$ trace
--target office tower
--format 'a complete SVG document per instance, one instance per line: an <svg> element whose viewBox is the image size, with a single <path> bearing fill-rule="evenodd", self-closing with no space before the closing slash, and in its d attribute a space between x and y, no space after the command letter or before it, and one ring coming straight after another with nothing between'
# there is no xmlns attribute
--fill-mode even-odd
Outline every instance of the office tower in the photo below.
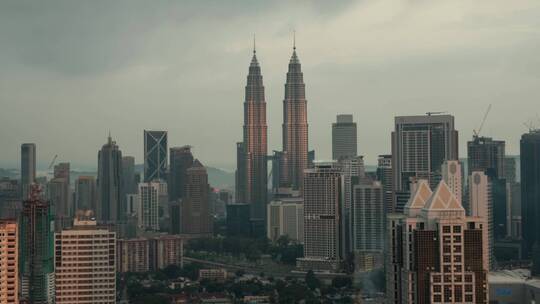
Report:
<svg viewBox="0 0 540 304"><path fill-rule="evenodd" d="M116 252L116 237L115 232L110 231L106 228L97 226L96 221L88 219L75 219L72 228L63 230L55 234L55 259L56 273L55 277L56 297L56 303L116 303L116 266L115 262Z"/></svg>
<svg viewBox="0 0 540 304"><path fill-rule="evenodd" d="M509 193L511 198L510 213L510 237L514 239L522 239L522 214L521 187L521 183L515 183L511 184Z"/></svg>
<svg viewBox="0 0 540 304"><path fill-rule="evenodd" d="M69 185L67 179L63 177L55 177L48 182L47 187L47 198L54 209L55 221L55 231L59 231L64 228L69 226L71 224L73 211L71 207L70 200L70 196Z"/></svg>
<svg viewBox="0 0 540 304"><path fill-rule="evenodd" d="M91 210L95 212L96 208L97 196L97 190L96 181L95 177L91 176L79 176L75 182L75 210Z"/></svg>
<svg viewBox="0 0 540 304"><path fill-rule="evenodd" d="M22 200L26 200L28 198L31 186L31 184L35 182L36 176L36 145L33 143L25 143L21 145L21 194Z"/></svg>
<svg viewBox="0 0 540 304"><path fill-rule="evenodd" d="M393 197L392 193L393 189L392 166L392 155L379 155L378 159L377 174L377 179L381 182L383 190L383 197L385 213L391 213L395 212L393 209Z"/></svg>
<svg viewBox="0 0 540 304"><path fill-rule="evenodd" d="M19 302L18 298L19 286L19 267L18 263L19 255L19 237L17 223L15 219L10 220L4 219L0 221L0 261L0 283L0 303L7 304L18 304Z"/></svg>
<svg viewBox="0 0 540 304"><path fill-rule="evenodd" d="M21 291L21 297L31 303L53 303L55 287L54 284L54 262L53 257L54 235L52 229L54 225L53 221L54 217L52 207L48 202L41 199L41 191L37 185L34 185L31 190L29 198L23 202L23 208L19 224L20 236L20 257Z"/></svg>
<svg viewBox="0 0 540 304"><path fill-rule="evenodd" d="M353 194L351 215L352 221L352 248L354 252L359 254L362 259L371 258L382 260L382 256L384 243L384 215L383 188L380 182L376 181L369 184L361 184L353 186Z"/></svg>
<svg viewBox="0 0 540 304"><path fill-rule="evenodd" d="M448 160L443 163L441 170L442 172L442 178L449 187L456 198L461 200L462 196L462 182L463 184L461 165L458 160Z"/></svg>
<svg viewBox="0 0 540 304"><path fill-rule="evenodd" d="M122 185L124 194L133 194L137 193L137 187L138 183L136 182L135 175L135 158L132 156L122 156Z"/></svg>
<svg viewBox="0 0 540 304"><path fill-rule="evenodd" d="M504 177L508 183L513 184L517 182L517 177L516 179L517 174L516 167L516 158L513 156L506 156L504 159Z"/></svg>
<svg viewBox="0 0 540 304"><path fill-rule="evenodd" d="M138 205L139 210L137 214L138 222L138 226L144 230L148 230L159 231L159 202L160 182L156 181L152 182L140 183L138 187L138 196L139 200Z"/></svg>
<svg viewBox="0 0 540 304"><path fill-rule="evenodd" d="M155 263L158 269L163 269L170 265L176 265L183 268L183 243L184 239L180 236L166 235L161 235L156 238L156 261Z"/></svg>
<svg viewBox="0 0 540 304"><path fill-rule="evenodd" d="M349 114L343 114L341 115L337 115L336 122L332 124L332 156L333 160L338 160L345 157L357 157L357 126L355 122L353 122L353 115Z"/></svg>
<svg viewBox="0 0 540 304"><path fill-rule="evenodd" d="M169 200L174 201L183 198L185 190L186 182L186 173L188 169L192 166L194 158L191 152L191 146L183 146L181 147L176 147L170 148L170 166L168 190L169 192Z"/></svg>
<svg viewBox="0 0 540 304"><path fill-rule="evenodd" d="M521 173L521 198L523 249L523 258L531 258L534 249L540 247L540 163L540 130L532 130L528 133L523 134L520 141ZM538 275L539 271L534 268L533 275ZM533 265L539 267L540 265Z"/></svg>
<svg viewBox="0 0 540 304"><path fill-rule="evenodd" d="M308 134L307 111L307 101L305 97L305 85L303 81L303 74L301 70L301 65L296 52L296 47L293 45L293 53L288 66L287 79L285 85L285 95L283 103L283 152L287 154L283 160L287 172L283 172L287 178L288 185L292 188L302 190L303 182L303 172L308 166Z"/></svg>
<svg viewBox="0 0 540 304"><path fill-rule="evenodd" d="M15 179L11 179L6 177L0 177L0 218L6 218L4 219L14 218L18 218L20 214L22 208L21 197L21 190L19 181Z"/></svg>
<svg viewBox="0 0 540 304"><path fill-rule="evenodd" d="M167 158L167 131L154 131L144 130L144 182L149 182L155 180L166 180Z"/></svg>
<svg viewBox="0 0 540 304"><path fill-rule="evenodd" d="M126 197L127 198L126 213L127 216L134 216L136 217L138 212L139 196L138 194L127 194Z"/></svg>
<svg viewBox="0 0 540 304"><path fill-rule="evenodd" d="M485 171L487 175L492 178L503 179L505 178L505 141L493 140L492 138L486 137L473 136L473 140L467 142L468 162L468 172L469 176L473 171Z"/></svg>
<svg viewBox="0 0 540 304"><path fill-rule="evenodd" d="M344 222L342 215L343 209L343 199L342 195L343 179L340 169L333 163L319 163L313 168L304 170L304 186L303 190L304 206L304 257L298 260L298 266L302 269L325 270L336 271L342 268L342 263L347 253L344 250L343 230Z"/></svg>
<svg viewBox="0 0 540 304"><path fill-rule="evenodd" d="M250 204L250 220L256 231L256 236L263 236L264 228L264 223L266 216L267 190L267 139L266 106L263 81L261 73L261 69L257 60L255 48L249 68L245 90L243 137L243 142L237 144L237 198L236 202Z"/></svg>
<svg viewBox="0 0 540 304"><path fill-rule="evenodd" d="M454 128L454 117L450 115L433 115L430 114L423 116L401 116L395 117L395 130L392 134L392 164L394 180L394 186L395 196L401 192L405 192L404 197L410 196L409 189L409 185L412 179L427 179L433 189L441 178L441 166L445 160L458 160L458 133ZM393 204L397 205L397 196Z"/></svg>
<svg viewBox="0 0 540 304"><path fill-rule="evenodd" d="M480 217L484 219L487 224L486 235L489 255L488 264L488 269L492 269L494 265L494 243L495 237L494 232L493 201L491 184L489 181L489 177L482 171L473 171L469 179L469 201L470 215L474 217Z"/></svg>
<svg viewBox="0 0 540 304"><path fill-rule="evenodd" d="M219 199L224 203L227 205L227 204L232 203L232 196L231 191L230 191L226 189L222 189L220 190L219 191Z"/></svg>
<svg viewBox="0 0 540 304"><path fill-rule="evenodd" d="M387 293L388 303L489 303L487 288L488 257L487 243L485 237L485 219L478 217L467 217L461 204L444 181L440 182L435 191L431 192L427 181L421 179L414 188L411 196L405 207L404 214L390 216L388 226L390 249L387 282Z"/></svg>
<svg viewBox="0 0 540 304"><path fill-rule="evenodd" d="M211 235L213 231L213 223L210 216L208 195L209 189L207 172L204 166L196 159L193 164L192 167L187 170L185 196L182 202L182 209L181 213L182 217L182 233L186 234L205 235Z"/></svg>
<svg viewBox="0 0 540 304"><path fill-rule="evenodd" d="M249 204L234 203L226 205L227 219L226 217L227 236L238 236L245 237L251 235L251 226L249 222L250 215Z"/></svg>
<svg viewBox="0 0 540 304"><path fill-rule="evenodd" d="M507 183L505 177L505 142L494 140L488 137L482 137L474 136L472 141L469 141L467 145L468 155L468 169L470 174L475 171L483 171L489 178L491 190L492 203L493 211L492 215L494 238L501 239L507 237L507 215L509 211L507 207Z"/></svg>
<svg viewBox="0 0 540 304"><path fill-rule="evenodd" d="M122 196L123 192L122 187L122 154L116 142L112 140L110 134L107 142L98 153L98 176L97 181L98 197L98 201L96 209L96 218L99 224L110 223L114 223L121 220L124 214L122 206L123 199Z"/></svg>
<svg viewBox="0 0 540 304"><path fill-rule="evenodd" d="M267 209L267 236L272 242L276 242L280 237L285 236L294 241L302 244L304 240L304 225L303 202L302 198L284 198L282 199L273 201L268 204Z"/></svg>

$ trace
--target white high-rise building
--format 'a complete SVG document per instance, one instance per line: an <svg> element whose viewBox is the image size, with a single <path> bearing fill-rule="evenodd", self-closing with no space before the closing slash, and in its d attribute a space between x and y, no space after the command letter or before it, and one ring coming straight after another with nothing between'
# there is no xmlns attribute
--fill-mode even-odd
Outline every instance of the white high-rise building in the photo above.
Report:
<svg viewBox="0 0 540 304"><path fill-rule="evenodd" d="M55 271L56 303L116 303L116 266L115 262L116 252L116 234L108 229L97 226L95 220L83 220L75 219L73 227L55 234Z"/></svg>
<svg viewBox="0 0 540 304"><path fill-rule="evenodd" d="M459 160L446 160L443 164L441 168L442 174L443 179L450 188L455 197L461 200L462 198L462 183L463 185L461 166Z"/></svg>
<svg viewBox="0 0 540 304"><path fill-rule="evenodd" d="M488 262L489 260L489 269L493 269L494 255L494 242L493 219L493 203L491 189L491 184L487 175L482 171L473 171L469 179L469 199L471 216L480 217L485 219L488 227L485 231L489 250L488 251L485 257Z"/></svg>
<svg viewBox="0 0 540 304"><path fill-rule="evenodd" d="M141 229L159 231L159 202L160 186L160 182L149 182L147 183L140 183L138 187L138 217L138 225Z"/></svg>
<svg viewBox="0 0 540 304"><path fill-rule="evenodd" d="M270 202L267 206L267 236L271 241L276 241L282 236L287 236L291 239L299 243L304 243L304 212L303 199L298 197L298 198L291 197L293 198L283 198L279 200Z"/></svg>

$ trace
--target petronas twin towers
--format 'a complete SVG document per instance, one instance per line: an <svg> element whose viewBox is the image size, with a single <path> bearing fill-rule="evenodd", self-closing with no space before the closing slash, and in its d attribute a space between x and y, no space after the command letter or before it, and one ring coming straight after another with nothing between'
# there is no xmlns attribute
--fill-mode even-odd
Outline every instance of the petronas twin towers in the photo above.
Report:
<svg viewBox="0 0 540 304"><path fill-rule="evenodd" d="M237 170L236 191L237 203L250 204L250 219L252 223L252 234L260 235L265 232L266 204L268 198L267 141L266 106L263 81L260 68L254 48L245 90L243 140L237 147ZM302 191L303 181L303 172L308 166L308 142L307 101L305 97L305 87L301 65L294 46L292 55L289 63L285 88L285 97L283 101L283 149L279 175L280 185Z"/></svg>

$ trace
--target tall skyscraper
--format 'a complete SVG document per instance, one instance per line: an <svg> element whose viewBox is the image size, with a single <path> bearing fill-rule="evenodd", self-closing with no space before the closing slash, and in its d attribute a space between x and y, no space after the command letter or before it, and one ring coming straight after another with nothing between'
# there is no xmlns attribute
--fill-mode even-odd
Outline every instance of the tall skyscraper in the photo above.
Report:
<svg viewBox="0 0 540 304"><path fill-rule="evenodd" d="M264 222L266 218L267 188L267 139L266 106L263 81L261 69L257 60L255 48L249 68L245 90L244 112L243 143L239 145L237 175L237 202L250 204L250 220L255 228L257 237L263 235L264 231Z"/></svg>
<svg viewBox="0 0 540 304"><path fill-rule="evenodd" d="M123 201L122 194L122 153L115 141L114 142L109 134L107 142L98 153L98 176L97 181L98 197L98 201L96 209L96 218L100 224L109 223L114 223L122 219L124 214L122 206Z"/></svg>
<svg viewBox="0 0 540 304"><path fill-rule="evenodd" d="M353 157L357 156L357 126L355 122L353 122L353 115L349 114L343 114L341 115L337 115L336 123L332 123L332 157L334 160L338 160L344 157Z"/></svg>
<svg viewBox="0 0 540 304"><path fill-rule="evenodd" d="M124 194L133 194L137 193L137 184L135 176L135 158L132 156L122 156L122 179Z"/></svg>
<svg viewBox="0 0 540 304"><path fill-rule="evenodd" d="M148 230L159 231L159 203L160 181L153 181L155 182L140 183L138 187L138 200L139 198L138 207L139 209L137 219L138 217L138 226L144 230Z"/></svg>
<svg viewBox="0 0 540 304"><path fill-rule="evenodd" d="M58 164L54 166L54 177L57 178L65 178L69 186L70 180L70 163L66 162L62 162L64 163L58 163Z"/></svg>
<svg viewBox="0 0 540 304"><path fill-rule="evenodd" d="M343 197L342 193L343 181L343 177L340 169L333 163L318 163L314 168L306 169L305 172L303 193L304 203L304 257L298 260L298 266L303 269L324 270L336 271L342 268L343 261L346 257L346 253L344 249L343 231L344 227L343 210Z"/></svg>
<svg viewBox="0 0 540 304"><path fill-rule="evenodd" d="M116 303L116 239L115 232L111 232L106 228L97 226L95 220L83 219L75 219L72 228L63 230L55 235L55 263L56 271L55 280L56 294L55 299L57 304L66 303L74 304L81 303Z"/></svg>
<svg viewBox="0 0 540 304"><path fill-rule="evenodd" d="M95 177L91 176L79 176L75 183L75 211L80 210L92 210L95 214L97 199L97 190L96 181Z"/></svg>
<svg viewBox="0 0 540 304"><path fill-rule="evenodd" d="M208 176L205 167L197 160L195 160L191 168L187 169L186 191L184 199L182 203L182 233L200 235L211 235L213 231L213 223L210 215L209 204L209 200L208 196L209 192Z"/></svg>
<svg viewBox="0 0 540 304"><path fill-rule="evenodd" d="M68 181L64 178L56 177L47 182L47 198L54 209L55 221L55 231L60 231L61 229L70 225L72 221L71 217L73 213L70 202L70 194Z"/></svg>
<svg viewBox="0 0 540 304"><path fill-rule="evenodd" d="M505 178L505 142L487 137L483 137L473 136L472 141L467 141L468 161L468 172L469 176L473 171L483 171L492 178L503 179Z"/></svg>
<svg viewBox="0 0 540 304"><path fill-rule="evenodd" d="M488 303L487 262L488 251L485 236L485 219L478 217L467 217L459 199L455 197L451 190L444 181L440 182L435 191L431 192L427 181L421 179L412 190L410 199L405 206L404 214L389 216L388 231L391 250L388 255L387 292L388 303Z"/></svg>
<svg viewBox="0 0 540 304"><path fill-rule="evenodd" d="M384 218L385 214L383 200L383 189L381 183L377 181L370 184L366 184L355 185L353 188L352 213L352 241L354 251L364 254L376 254L382 257L382 252L384 244Z"/></svg>
<svg viewBox="0 0 540 304"><path fill-rule="evenodd" d="M463 195L462 194L463 183L461 165L458 160L446 160L443 164L441 169L442 173L442 178L446 183L449 187L456 198L457 198L461 201Z"/></svg>
<svg viewBox="0 0 540 304"><path fill-rule="evenodd" d="M168 186L169 196L170 201L174 201L183 198L185 191L187 170L192 166L194 159L191 150L191 146L184 146L180 147L174 147L170 148L170 163L169 182Z"/></svg>
<svg viewBox="0 0 540 304"><path fill-rule="evenodd" d="M409 192L409 185L412 179L427 179L433 189L437 185L441 178L441 166L445 160L458 160L458 133L454 128L454 117L450 115L433 115L429 114L422 116L401 116L395 117L395 130L392 134L392 162L394 182L394 210L401 209L398 201L398 196L404 192Z"/></svg>
<svg viewBox="0 0 540 304"><path fill-rule="evenodd" d="M301 190L303 186L303 172L308 166L308 134L307 111L307 101L305 95L305 86L301 69L301 65L296 52L296 47L293 45L293 53L288 66L287 79L285 85L285 97L283 103L283 151L286 155L284 164L287 172L283 172L287 178L288 183L292 188Z"/></svg>
<svg viewBox="0 0 540 304"><path fill-rule="evenodd" d="M36 176L36 145L33 143L25 143L21 145L21 194L22 200L26 200L28 198L31 186L31 184L35 182Z"/></svg>
<svg viewBox="0 0 540 304"><path fill-rule="evenodd" d="M488 176L482 171L473 171L469 179L469 203L470 215L476 217L480 217L484 219L487 225L484 238L487 239L488 255L488 269L492 269L494 265L494 232L493 209L493 202L491 184L489 181Z"/></svg>
<svg viewBox="0 0 540 304"><path fill-rule="evenodd" d="M16 220L0 219L0 262L0 283L0 303L11 304L18 304L19 282L19 234Z"/></svg>
<svg viewBox="0 0 540 304"><path fill-rule="evenodd" d="M381 182L383 190L383 199L384 203L385 213L391 213L395 212L393 209L393 189L392 166L392 155L379 155L378 159L377 174L377 179Z"/></svg>
<svg viewBox="0 0 540 304"><path fill-rule="evenodd" d="M167 131L154 131L144 130L144 181L149 182L155 180L166 180L167 160Z"/></svg>
<svg viewBox="0 0 540 304"><path fill-rule="evenodd" d="M54 223L54 217L52 208L48 202L41 199L41 193L38 186L34 185L31 191L28 199L24 201L19 225L20 233L20 254L21 292L22 299L28 300L31 303L41 303L39 304L53 303L54 299L54 262L53 257L54 235L53 229Z"/></svg>
<svg viewBox="0 0 540 304"><path fill-rule="evenodd" d="M523 249L523 258L530 258L534 249L540 247L540 168L540 130L533 130L528 133L523 134L520 141L521 171L521 198ZM538 267L534 269L533 274L536 275L540 274L540 265L534 265Z"/></svg>

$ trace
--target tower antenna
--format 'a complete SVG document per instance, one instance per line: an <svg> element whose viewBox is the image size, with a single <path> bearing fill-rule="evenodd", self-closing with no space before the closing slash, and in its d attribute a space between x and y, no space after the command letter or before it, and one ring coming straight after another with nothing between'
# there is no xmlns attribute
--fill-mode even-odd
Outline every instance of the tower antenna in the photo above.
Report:
<svg viewBox="0 0 540 304"><path fill-rule="evenodd" d="M293 30L293 50L296 50L296 32L297 31Z"/></svg>

